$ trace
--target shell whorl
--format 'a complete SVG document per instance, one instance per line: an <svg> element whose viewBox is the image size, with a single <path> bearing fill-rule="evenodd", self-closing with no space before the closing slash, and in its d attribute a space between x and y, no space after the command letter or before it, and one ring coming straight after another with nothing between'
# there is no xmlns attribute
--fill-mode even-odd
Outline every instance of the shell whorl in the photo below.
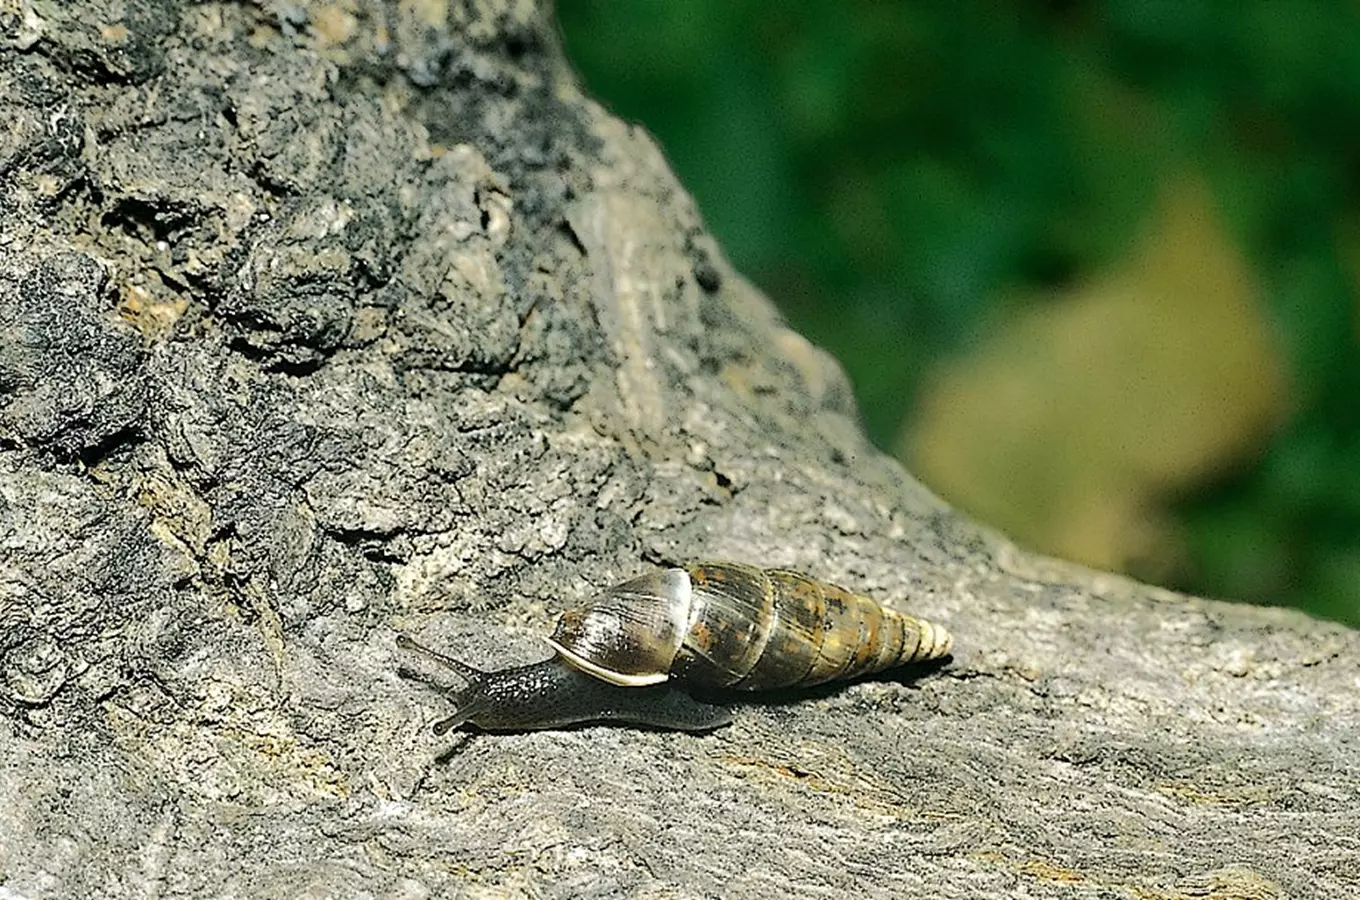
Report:
<svg viewBox="0 0 1360 900"><path fill-rule="evenodd" d="M683 569L671 569L644 576L613 586L585 605L563 613L548 643L571 664L596 677L618 685L634 687L661 683L669 678L672 665L685 639L693 603L690 577Z"/></svg>
<svg viewBox="0 0 1360 900"><path fill-rule="evenodd" d="M698 563L688 566L694 597L690 628L676 660L674 671L684 671L690 680L745 690L772 689L850 679L911 663L945 656L953 642L944 627L893 610L832 584L787 570L765 570L729 563ZM759 598L759 611L752 616L758 652L724 653L711 646L704 623L716 609L721 616L724 604L715 604L713 595L738 592Z"/></svg>

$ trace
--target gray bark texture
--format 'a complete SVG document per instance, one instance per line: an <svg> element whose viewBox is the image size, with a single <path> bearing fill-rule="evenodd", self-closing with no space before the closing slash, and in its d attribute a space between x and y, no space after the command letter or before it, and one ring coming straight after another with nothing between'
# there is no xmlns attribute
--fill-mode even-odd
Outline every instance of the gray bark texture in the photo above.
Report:
<svg viewBox="0 0 1360 900"><path fill-rule="evenodd" d="M586 98L563 56L550 9L526 0L324 3L3 0L0 16L0 898L160 897L1343 898L1360 893L1360 647L1356 633L1294 613L1188 598L1029 555L949 509L864 440L843 373L730 270L653 141ZM663 564L699 557L798 568L950 626L957 644L949 666L743 702L734 725L705 736L606 726L513 735L432 734L449 705L439 693L396 676L401 632L489 668L541 659L553 617L598 588Z"/></svg>

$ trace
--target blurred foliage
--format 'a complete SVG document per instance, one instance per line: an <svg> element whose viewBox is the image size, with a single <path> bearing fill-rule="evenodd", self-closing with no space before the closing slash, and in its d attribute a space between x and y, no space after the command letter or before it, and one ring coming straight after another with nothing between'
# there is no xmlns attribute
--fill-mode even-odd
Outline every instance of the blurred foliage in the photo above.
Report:
<svg viewBox="0 0 1360 900"><path fill-rule="evenodd" d="M1046 2L815 0L562 0L559 11L571 56L593 94L656 134L736 266L767 291L798 329L840 357L854 382L870 435L948 499L1034 547L1201 593L1291 605L1360 625L1360 4L1338 0L1126 0Z"/></svg>

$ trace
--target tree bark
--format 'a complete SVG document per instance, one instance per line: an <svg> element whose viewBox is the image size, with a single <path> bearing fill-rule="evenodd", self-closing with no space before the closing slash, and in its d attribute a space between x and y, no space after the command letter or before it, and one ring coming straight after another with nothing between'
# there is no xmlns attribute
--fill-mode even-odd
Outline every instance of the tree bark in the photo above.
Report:
<svg viewBox="0 0 1360 900"><path fill-rule="evenodd" d="M454 3L230 4L119 0L74 4L21 0L0 6L0 898L176 896L1113 897L1344 897L1360 892L1360 642L1354 632L1291 612L1193 599L1029 555L954 513L864 440L843 373L730 270L652 140L585 97L563 58L549 9L521 0ZM397 676L399 632L491 668L541 658L552 617L596 588L663 564L700 557L799 568L950 626L957 652L946 668L750 700L731 727L706 736L604 727L514 735L432 735L446 702Z"/></svg>

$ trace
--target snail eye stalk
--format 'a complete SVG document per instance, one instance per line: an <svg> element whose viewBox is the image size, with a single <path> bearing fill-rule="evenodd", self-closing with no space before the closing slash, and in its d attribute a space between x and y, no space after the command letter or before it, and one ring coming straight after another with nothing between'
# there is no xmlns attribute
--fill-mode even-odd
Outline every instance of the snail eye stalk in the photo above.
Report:
<svg viewBox="0 0 1360 900"><path fill-rule="evenodd" d="M451 670L470 685L484 679L487 673L461 661L422 645L405 635L399 635L395 641L398 648L415 653L433 662ZM429 682L428 679L408 669L403 669L402 674L415 680Z"/></svg>

